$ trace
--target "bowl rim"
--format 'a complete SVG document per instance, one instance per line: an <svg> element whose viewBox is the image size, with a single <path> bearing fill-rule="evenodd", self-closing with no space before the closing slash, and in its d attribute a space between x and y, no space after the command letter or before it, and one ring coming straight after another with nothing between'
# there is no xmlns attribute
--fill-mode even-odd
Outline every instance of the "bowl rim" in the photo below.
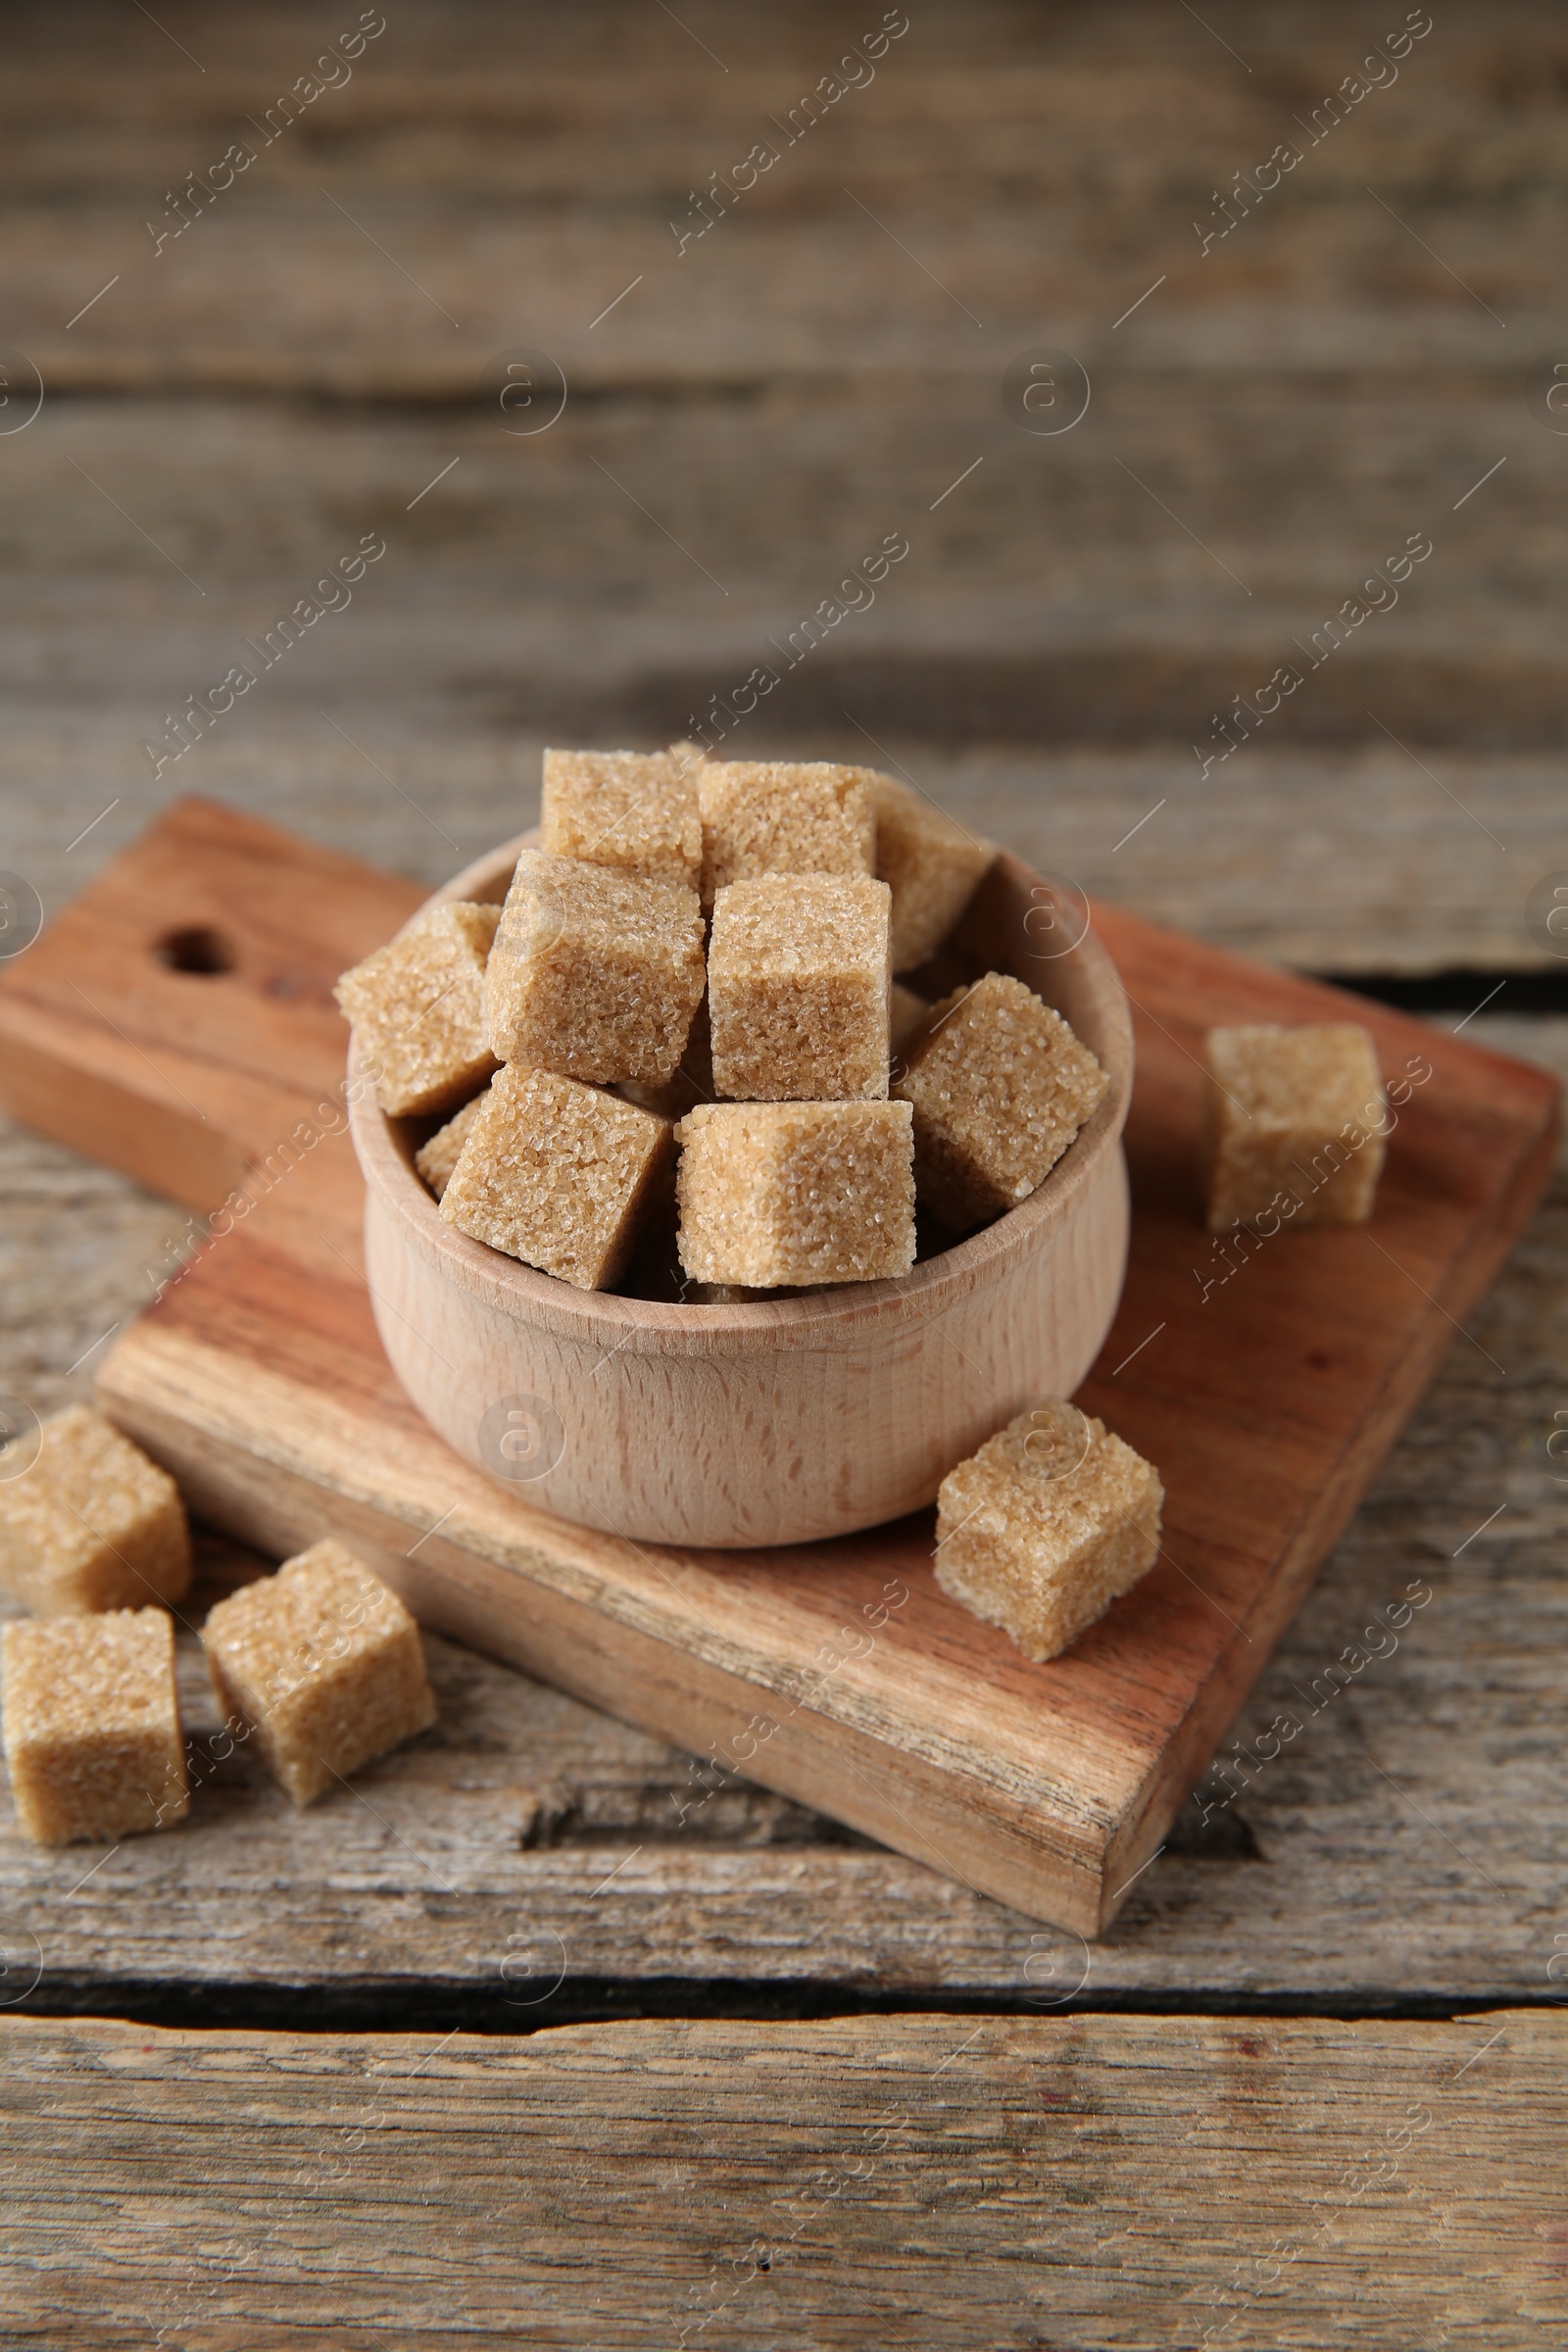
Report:
<svg viewBox="0 0 1568 2352"><path fill-rule="evenodd" d="M1108 1155L1117 1152L1130 1104L1134 1055L1130 1008L1115 963L1093 930L1092 909L1088 926L1068 955L1085 957L1106 1032L1102 1059L1113 1082L1102 1102L1035 1192L1002 1216L898 1278L829 1287L794 1298L725 1305L673 1303L576 1288L477 1242L445 1221L395 1134L393 1119L381 1110L357 1043L351 1040L347 1094L352 1137L368 1197L389 1212L399 1232L453 1283L510 1318L585 1346L609 1344L641 1354L703 1354L771 1349L807 1351L860 1342L883 1326L940 1314L954 1298L995 1282L1064 1221ZM429 909L493 887L522 849L538 842L535 827L474 859L425 900L394 936L400 936ZM997 858L1025 890L1057 888L1004 849Z"/></svg>

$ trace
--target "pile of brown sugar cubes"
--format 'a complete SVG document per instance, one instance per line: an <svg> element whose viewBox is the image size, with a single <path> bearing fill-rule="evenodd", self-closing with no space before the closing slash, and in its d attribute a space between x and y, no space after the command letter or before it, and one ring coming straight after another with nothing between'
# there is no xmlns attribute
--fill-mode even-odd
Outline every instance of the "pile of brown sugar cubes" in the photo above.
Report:
<svg viewBox="0 0 1568 2352"><path fill-rule="evenodd" d="M825 762L713 761L683 744L663 753L546 751L540 848L522 851L503 907L447 903L340 979L338 992L388 1115L442 1122L415 1157L445 1220L473 1239L572 1285L701 1304L906 1275L916 1259L916 1202L942 1247L1017 1204L1041 1184L1108 1090L1108 1076L1059 1014L1016 979L995 972L930 1005L893 978L927 963L961 915L996 854L906 785L865 768Z"/></svg>
<svg viewBox="0 0 1568 2352"><path fill-rule="evenodd" d="M190 1587L193 1547L176 1483L114 1426L84 1407L71 1407L42 1424L36 1459L0 1487L0 1589L33 1614L0 1628L0 1707L13 1800L22 1834L40 1844L110 1839L174 1825L189 1812L190 1783L175 1686L173 1610ZM231 1738L253 1739L269 1770L294 1801L303 1804L436 1719L416 1625L397 1597L340 1544L329 1539L214 1605L200 1631L211 1679Z"/></svg>

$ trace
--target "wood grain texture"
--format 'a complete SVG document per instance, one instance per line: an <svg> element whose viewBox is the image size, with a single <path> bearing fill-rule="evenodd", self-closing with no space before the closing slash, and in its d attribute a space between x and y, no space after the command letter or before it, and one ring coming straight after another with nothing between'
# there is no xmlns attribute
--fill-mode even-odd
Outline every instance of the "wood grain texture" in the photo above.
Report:
<svg viewBox="0 0 1568 2352"><path fill-rule="evenodd" d="M1540 959L1520 922L1520 766L1544 860L1562 700L1550 621L1562 584L1560 443L1530 406L1555 349L1564 114L1556 19L1541 4L1454 13L1229 236L1202 253L1192 224L1340 81L1366 39L1352 7L1250 9L1240 65L1186 12L1121 0L1080 18L931 5L884 61L711 234L677 258L666 221L792 103L843 38L833 14L804 6L725 26L725 74L660 12L630 4L564 18L466 4L401 11L341 91L328 93L158 257L143 223L316 54L320 25L289 7L260 24L197 8L181 31L203 74L150 24L96 12L84 45L46 16L19 33L7 94L15 333L51 387L37 423L4 443L12 591L0 649L18 775L40 788L18 841L47 897L73 871L66 846L119 795L77 865L192 779L434 879L531 813L539 734L591 721L652 741L747 673L889 528L912 543L882 594L791 674L795 706L767 741L868 754L848 710L941 794L980 743L1000 754L1032 828L990 822L1029 856L1171 921L1216 864L1232 883L1213 919L1254 951L1269 935L1250 883L1278 856L1310 886L1288 927L1307 963L1410 952L1425 894L1478 961ZM155 781L142 746L369 526L386 531L388 557L220 725ZM1199 794L1191 747L1417 528L1433 531L1435 556ZM1002 371L1047 331L1080 353L1096 398L1073 433L1037 440L1001 415ZM557 350L574 389L559 426L514 441L486 411L485 363L520 338ZM1367 849L1399 834L1411 888L1373 889ZM961 300L979 327L850 201L847 186ZM326 187L418 283L411 283L320 192ZM1372 722L1417 749L1457 808Z"/></svg>
<svg viewBox="0 0 1568 2352"><path fill-rule="evenodd" d="M412 909L409 886L359 861L323 854L300 865L287 835L212 804L185 799L51 921L35 945L0 971L0 1100L13 1114L209 1217L254 1181L262 1191L303 1157L298 1132L344 1129L343 1069L348 1031L330 992L339 972L386 939Z"/></svg>
<svg viewBox="0 0 1568 2352"><path fill-rule="evenodd" d="M1109 323L1192 239L1190 217L1316 103L1365 45L1360 12L1248 11L1245 27L1205 12L1253 72L1164 6L1051 17L924 7L876 86L805 141L757 230L744 213L685 258L704 291L643 312L645 287L590 334L584 287L608 300L665 236L663 204L746 151L754 115L794 101L843 27L805 10L693 22L732 69L724 76L659 13L404 9L339 105L328 97L155 267L141 220L320 46L316 15L157 11L207 72L134 10L37 13L8 28L7 120L14 336L45 361L42 416L5 445L3 861L32 877L52 910L176 790L199 788L427 885L532 817L539 764L528 710L594 709L594 680L657 717L668 678L723 690L893 521L919 519L918 554L857 627L902 660L902 697L937 649L1020 642L1051 693L1020 697L1016 668L943 672L920 730L891 728L841 693L809 741L873 758L840 703L976 828L1158 921L1307 968L1422 970L1540 961L1521 915L1529 879L1562 865L1560 763L1525 746L1549 708L1534 651L1561 584L1559 445L1526 412L1532 352L1555 351L1561 24L1535 1L1446 15L1398 86L1360 109L1244 228ZM1440 1600L1229 1808L1136 1883L1091 1987L1159 1997L1530 1997L1561 1921L1557 1714L1565 1517L1544 1439L1567 1395L1560 1343L1568 1268L1559 1197L1474 1318L1237 1729L1250 1738L1416 1574ZM545 1912L592 1973L1014 1982L1006 1913L732 1782L593 1898L603 1874L690 1793L687 1762L561 1694L445 1646L451 1729L400 1764L467 1921ZM336 1874L332 1809L291 1824L234 1757L226 1808L173 1866L156 1841L127 1848L72 1898L8 1848L8 1895L91 1998L142 1961L217 1983L260 1953L278 1984L462 1977L485 1938L441 1913L446 1897L417 1857L354 1802L364 1869ZM190 1246L186 1218L105 1170L0 1127L3 1384L46 1406L82 1396L112 1332ZM1435 561L1346 662L1375 661L1380 691L1334 701L1363 739L1271 750L1265 734L1198 791L1189 742L1418 521L1444 516ZM488 249L545 318L508 312L496 344L566 327L584 389L549 436L504 446L480 418L466 304L453 299L481 216ZM268 625L361 529L395 525L353 608L150 787L142 738L234 659L240 633ZM931 513L994 412L1008 256L1033 343L1064 288L1095 376L1095 408L1064 440L1024 444ZM467 1784L544 1785L553 1844L500 1859ZM1561 1025L1481 1015L1464 1030L1568 1070ZM461 336L318 194L328 181L465 322ZM985 344L841 193L842 181L989 323ZM597 456L730 588L725 602L594 467ZM204 600L65 462L68 450L207 589ZM1505 333L1366 194L1367 182L1510 323ZM1250 602L1111 460L1112 450L1254 589ZM1408 731L1382 698L1408 655L1425 664ZM1104 654L1115 692L1081 693L1067 664ZM1257 675L1231 656L1269 609ZM1415 747L1427 773L1364 718L1364 702ZM117 270L122 283L67 334L63 324ZM1080 744L1063 729L1119 725L1132 739ZM243 1848L264 1821L267 1895ZM463 463L411 514L406 505L461 449ZM1508 464L1455 514L1452 504L1506 450Z"/></svg>
<svg viewBox="0 0 1568 2352"><path fill-rule="evenodd" d="M915 1522L815 1554L657 1554L543 1517L454 1462L391 1385L348 1253L325 1230L324 1147L275 1185L310 1204L316 1237L306 1269L288 1254L289 1226L247 1219L107 1359L99 1385L110 1409L179 1474L195 1506L217 1524L282 1554L330 1528L363 1549L430 1624L477 1642L1024 1907L1097 1933L1155 1846L1420 1391L1452 1328L1495 1270L1550 1164L1553 1089L1534 1074L1387 1012L1366 1013L1387 1067L1423 1070L1396 1131L1375 1232L1292 1237L1239 1269L1200 1234L1193 1168L1201 1029L1214 1019L1322 1017L1343 1000L1105 912L1098 918L1140 1019L1141 1071L1127 1143L1140 1208L1128 1293L1086 1398L1162 1468L1169 1497L1162 1565L1065 1659L1034 1669L937 1593L924 1565L929 1535ZM1350 1246L1329 1319L1322 1301Z"/></svg>
<svg viewBox="0 0 1568 2352"><path fill-rule="evenodd" d="M1366 41L1357 8L1259 5L1218 41L1185 12L1140 0L1050 16L932 0L881 64L714 231L678 258L666 222L800 96L844 39L835 14L803 4L703 32L729 72L642 0L567 14L461 1L402 9L356 68L158 257L143 225L319 52L310 11L187 12L176 46L135 10L19 25L5 93L13 326L49 385L37 423L4 441L9 588L0 588L0 671L11 706L4 853L56 906L91 864L190 785L432 882L533 815L541 737L560 728L656 742L763 659L886 529L908 532L911 556L761 710L753 747L874 757L846 710L969 822L1136 910L1313 968L1541 963L1521 913L1530 881L1558 864L1562 450L1538 410L1556 344L1565 117L1559 22L1540 0L1455 12L1230 235L1201 253L1192 226L1338 83ZM155 779L143 746L370 526L389 554L220 724ZM1435 555L1200 790L1191 749L1415 528ZM1001 415L1002 370L1045 331L1080 353L1096 391L1079 428L1036 440ZM491 415L485 363L520 338L557 350L574 390L557 427L513 440ZM970 309L978 327L844 193L847 186Z"/></svg>
<svg viewBox="0 0 1568 2352"><path fill-rule="evenodd" d="M1311 2352L1361 2343L1536 2347L1568 2322L1561 2173L1568 2025L1559 2015L1505 2011L1441 2025L1159 2019L836 2020L814 2025L651 2024L558 2030L524 2039L204 2034L18 2018L0 2026L0 2131L11 2182L0 2275L16 2341L115 2348L161 2340L182 2352L271 2346L539 2342L610 2352L656 2346L1055 2345Z"/></svg>
<svg viewBox="0 0 1568 2352"><path fill-rule="evenodd" d="M428 1637L442 1726L318 1808L298 1816L242 1749L225 1756L194 1633L180 1635L182 1702L201 1795L177 1845L136 1839L91 1876L24 1845L0 1795L0 1915L44 1955L37 1997L58 2006L190 2017L515 2024L499 1969L564 1945L566 1976L528 2020L729 2001L808 2004L827 1985L839 2001L1022 2000L1034 1931L1019 1915L509 1668ZM1437 1593L1386 1656L1355 1677L1266 1768L1207 1777L1092 1957L1083 1999L1408 2012L1540 1998L1563 1916L1557 1658L1568 1627L1568 1494L1545 1448L1568 1398L1559 1344L1568 1301L1568 1199L1559 1173L1552 1196L1462 1337L1287 1633L1234 1730L1246 1750L1418 1579ZM46 1409L84 1398L114 1327L144 1304L192 1235L185 1216L71 1152L0 1120L0 1387ZM1568 1075L1568 1021L1481 1013L1463 1034ZM233 1574L267 1567L207 1543L198 1613Z"/></svg>
<svg viewBox="0 0 1568 2352"><path fill-rule="evenodd" d="M43 1974L33 1997L51 2004L179 2022L517 2024L730 2005L762 2012L863 2003L1009 2006L1067 1987L1088 2002L1423 2014L1456 2003L1540 2001L1567 1933L1559 1790L1559 1656L1568 1622L1568 1499L1545 1448L1564 1401L1558 1339L1568 1304L1568 1198L1560 1185L1480 1311L1300 1610L1235 1727L1236 1749L1254 1761L1204 1775L1165 1847L1131 1888L1109 1937L1086 1951L1041 1943L1030 1921L732 1774L725 1774L505 1667L428 1636L442 1721L436 1731L359 1777L355 1786L297 1815L243 1747L227 1753L193 1631L180 1634L182 1706L199 1798L190 1823L170 1839L131 1840L106 1862L94 1855L43 1857L20 1840L0 1803L0 1913ZM66 1155L33 1146L61 1189L46 1219L12 1181L7 1200L30 1218L12 1290L47 1268L58 1293L79 1264L68 1235L100 1203L65 1189ZM1372 1630L1414 1583L1435 1598L1374 1658L1334 1691L1332 1668L1390 1641ZM268 1565L205 1544L193 1619L235 1575ZM1271 1764L1256 1761L1259 1737L1287 1709L1305 1727ZM103 1328L78 1321L60 1370ZM92 1365L53 1393L86 1393Z"/></svg>
<svg viewBox="0 0 1568 2352"><path fill-rule="evenodd" d="M1529 886L1562 867L1560 765L1548 757L1420 751L1429 774L1384 739L1364 749L1240 753L1198 793L1186 781L1187 747L937 747L877 729L885 754L975 830L1007 842L1042 873L1067 878L1088 894L1243 954L1333 975L1468 967L1501 972L1554 969L1525 926ZM370 674L365 718L341 711L363 752L341 742L314 709L256 720L250 737L212 742L165 782L199 783L202 794L435 888L461 862L538 817L541 734L495 738L424 708L393 720ZM52 915L167 803L135 788L73 854L66 844L104 810L125 775L124 735L138 720L123 710L20 710L15 755L25 781L0 788L11 866L34 882ZM814 756L847 755L853 746L825 734L804 739ZM415 648L387 648L387 668L408 667ZM1491 846L1464 811L1478 812L1504 847ZM437 832L403 795L441 818Z"/></svg>

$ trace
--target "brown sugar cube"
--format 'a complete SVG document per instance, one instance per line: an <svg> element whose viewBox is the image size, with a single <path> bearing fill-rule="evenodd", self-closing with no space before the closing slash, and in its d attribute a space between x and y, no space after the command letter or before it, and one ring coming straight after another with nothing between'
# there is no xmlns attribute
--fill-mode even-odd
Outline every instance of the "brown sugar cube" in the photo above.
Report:
<svg viewBox="0 0 1568 2352"><path fill-rule="evenodd" d="M1205 1040L1206 1093L1204 1119L1208 1226L1221 1230L1274 1212L1297 1226L1357 1224L1370 1218L1384 1158L1387 1106L1372 1036L1358 1024L1331 1024L1299 1027L1254 1026L1210 1029Z"/></svg>
<svg viewBox="0 0 1568 2352"><path fill-rule="evenodd" d="M710 906L721 887L774 873L817 873L871 877L875 858L875 811L868 771L835 762L705 762L698 775L703 826L703 903Z"/></svg>
<svg viewBox="0 0 1568 2352"><path fill-rule="evenodd" d="M37 1616L76 1615L176 1601L191 1581L191 1546L184 1507L173 1480L100 1415L83 1406L71 1406L43 1423L39 1454L27 1471L0 1485L0 1586Z"/></svg>
<svg viewBox="0 0 1568 2352"><path fill-rule="evenodd" d="M993 973L934 1005L927 1031L908 1048L906 1065L891 1092L913 1106L916 1185L920 1200L953 1231L960 1234L1027 1199L1055 1164L1109 1088L1108 1076L1059 1014L1014 977Z"/></svg>
<svg viewBox="0 0 1568 2352"><path fill-rule="evenodd" d="M623 1271L642 1218L657 1198L658 1181L671 1150L670 1122L599 1089L514 1061L493 1082L441 1200L439 1215L470 1237L583 1290L608 1289Z"/></svg>
<svg viewBox="0 0 1568 2352"><path fill-rule="evenodd" d="M1019 1415L950 1473L939 1488L935 1575L942 1588L975 1615L1004 1629L1026 1657L1040 1662L1057 1655L1153 1565L1158 1553L1163 1488L1157 1472L1124 1442L1063 1400L1050 1399Z"/></svg>
<svg viewBox="0 0 1568 2352"><path fill-rule="evenodd" d="M695 770L678 755L545 750L540 843L547 853L696 886L702 870L702 828Z"/></svg>
<svg viewBox="0 0 1568 2352"><path fill-rule="evenodd" d="M668 1080L659 1085L624 1081L613 1090L628 1101L674 1122L701 1103L715 1100L709 1006L706 994L695 1012L680 1064Z"/></svg>
<svg viewBox="0 0 1568 2352"><path fill-rule="evenodd" d="M189 1799L174 1683L172 1621L164 1610L149 1608L43 1623L12 1623L3 1628L3 1740L19 1825L26 1838L44 1844L112 1839L168 1826L185 1816Z"/></svg>
<svg viewBox="0 0 1568 2352"><path fill-rule="evenodd" d="M341 976L333 992L372 1068L379 1106L390 1116L432 1114L454 1109L482 1086L496 1067L484 1022L484 972L501 912L496 906L455 903L427 910L398 938Z"/></svg>
<svg viewBox="0 0 1568 2352"><path fill-rule="evenodd" d="M476 1119L489 1095L487 1090L469 1102L431 1137L415 1154L415 1168L437 1200L441 1200Z"/></svg>
<svg viewBox="0 0 1568 2352"><path fill-rule="evenodd" d="M869 770L876 817L875 871L892 892L892 960L895 973L912 969L928 959L952 931L997 854L995 845L969 832L924 796L904 783Z"/></svg>
<svg viewBox="0 0 1568 2352"><path fill-rule="evenodd" d="M340 1543L328 1538L284 1564L275 1575L245 1586L212 1608L201 1634L214 1690L228 1720L250 1726L267 1766L295 1804L304 1806L339 1780L436 1722L417 1626L399 1598Z"/></svg>
<svg viewBox="0 0 1568 2352"><path fill-rule="evenodd" d="M687 1275L704 1284L762 1289L887 1279L906 1274L914 1261L911 1120L907 1105L876 1102L812 1102L704 1105L684 1118L675 1134L682 1149L677 1173L681 1261Z"/></svg>
<svg viewBox="0 0 1568 2352"><path fill-rule="evenodd" d="M496 1055L591 1082L663 1082L680 1062L704 982L703 925L696 892L682 883L616 871L610 867L525 849L519 858L489 962L485 992L489 1034Z"/></svg>
<svg viewBox="0 0 1568 2352"><path fill-rule="evenodd" d="M715 1090L722 1097L757 1101L880 1099L888 1092L889 1021L888 906L887 886L869 879L813 875L777 876L727 885L716 900L710 948L710 1006Z"/></svg>

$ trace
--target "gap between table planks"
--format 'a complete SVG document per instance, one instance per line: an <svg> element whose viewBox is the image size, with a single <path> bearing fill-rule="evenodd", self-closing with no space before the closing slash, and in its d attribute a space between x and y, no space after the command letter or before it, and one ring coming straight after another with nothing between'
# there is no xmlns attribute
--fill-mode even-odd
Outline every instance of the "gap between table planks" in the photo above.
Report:
<svg viewBox="0 0 1568 2352"><path fill-rule="evenodd" d="M341 1120L344 1032L329 996L336 972L389 935L422 896L417 887L201 800L173 807L0 975L0 1099L19 1116L206 1214L238 1193L194 1263L106 1359L98 1384L103 1406L177 1473L199 1517L279 1555L330 1531L350 1541L429 1624L822 1811L1022 1911L1097 1935L1152 1854L1452 1338L1520 1232L1549 1170L1558 1092L1548 1077L1375 1005L1100 906L1094 917L1134 1004L1140 1065L1127 1140L1135 1217L1127 1289L1107 1345L1079 1397L1159 1465L1168 1491L1162 1561L1063 1658L1036 1667L941 1594L931 1574L929 1514L836 1543L764 1552L710 1553L643 1547L536 1513L457 1459L420 1420L395 1384L375 1336L359 1254L360 1185ZM1364 1020L1391 1074L1412 1057L1433 1070L1401 1109L1371 1228L1277 1237L1228 1278L1201 1221L1195 1166L1200 1032L1213 1021L1345 1018ZM218 971L177 969L195 933Z"/></svg>

